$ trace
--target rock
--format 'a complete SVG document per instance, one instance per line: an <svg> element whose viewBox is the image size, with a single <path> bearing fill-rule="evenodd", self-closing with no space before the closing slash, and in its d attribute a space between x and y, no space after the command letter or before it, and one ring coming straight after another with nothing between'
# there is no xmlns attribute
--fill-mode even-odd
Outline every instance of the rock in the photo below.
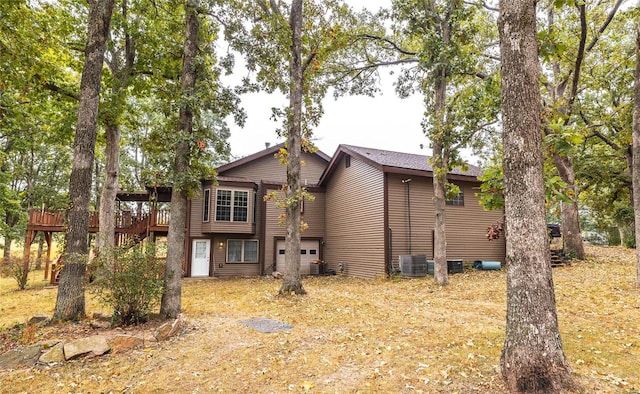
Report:
<svg viewBox="0 0 640 394"><path fill-rule="evenodd" d="M34 366L41 353L42 346L38 344L22 348L9 350L0 356L0 369L14 369L22 367L29 367Z"/></svg>
<svg viewBox="0 0 640 394"><path fill-rule="evenodd" d="M83 356L93 357L102 355L110 351L110 349L106 337L98 335L92 336L76 340L65 344L64 347L65 360L69 360Z"/></svg>
<svg viewBox="0 0 640 394"><path fill-rule="evenodd" d="M45 326L45 325L49 324L51 320L50 319L48 315L40 314L34 316L30 319L29 320L27 324L30 325L35 325L39 327Z"/></svg>
<svg viewBox="0 0 640 394"><path fill-rule="evenodd" d="M61 341L57 339L49 339L51 340L46 340L38 342L38 344L42 346L42 350L44 351L49 349L61 343Z"/></svg>
<svg viewBox="0 0 640 394"><path fill-rule="evenodd" d="M165 323L156 329L154 333L156 340L160 342L181 334L185 328L185 322L181 313L173 322L169 322Z"/></svg>
<svg viewBox="0 0 640 394"><path fill-rule="evenodd" d="M283 274L277 271L273 271L272 273L272 277L276 279L281 279L283 276Z"/></svg>
<svg viewBox="0 0 640 394"><path fill-rule="evenodd" d="M61 363L65 361L65 356L63 348L64 348L64 343L59 342L41 355L38 361L41 363L51 364L54 363Z"/></svg>
<svg viewBox="0 0 640 394"><path fill-rule="evenodd" d="M144 342L143 338L133 336L125 335L118 335L112 339L109 343L110 348L112 353L119 353L124 352L140 347Z"/></svg>
<svg viewBox="0 0 640 394"><path fill-rule="evenodd" d="M98 320L93 320L89 322L89 324L90 326L95 329L107 329L111 327L112 326L110 321Z"/></svg>
<svg viewBox="0 0 640 394"><path fill-rule="evenodd" d="M94 312L92 316L93 320L96 320L103 321L111 323L112 319L112 316L104 314L105 313L99 312Z"/></svg>

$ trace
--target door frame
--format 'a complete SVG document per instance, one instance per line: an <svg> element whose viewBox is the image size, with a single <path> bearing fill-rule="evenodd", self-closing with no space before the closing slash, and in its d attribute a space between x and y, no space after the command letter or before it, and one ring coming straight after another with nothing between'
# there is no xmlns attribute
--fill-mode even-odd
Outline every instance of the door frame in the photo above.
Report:
<svg viewBox="0 0 640 394"><path fill-rule="evenodd" d="M190 277L207 277L211 276L211 256L212 252L211 247L211 239L201 238L197 239L193 239L191 244L192 252L191 260L190 265ZM207 254L207 273L204 275L194 275L194 271L196 256L196 242L202 242L204 241L207 245L206 249L208 253Z"/></svg>

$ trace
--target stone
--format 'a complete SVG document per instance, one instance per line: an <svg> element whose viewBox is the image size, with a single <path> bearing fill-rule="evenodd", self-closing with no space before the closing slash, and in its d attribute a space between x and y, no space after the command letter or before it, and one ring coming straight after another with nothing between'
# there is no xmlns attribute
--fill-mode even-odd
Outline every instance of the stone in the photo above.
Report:
<svg viewBox="0 0 640 394"><path fill-rule="evenodd" d="M65 359L68 360L84 356L93 357L102 355L110 351L110 347L105 336L97 335L88 337L79 339L65 344L64 347L64 351Z"/></svg>
<svg viewBox="0 0 640 394"><path fill-rule="evenodd" d="M45 325L49 324L51 320L50 319L48 315L42 314L38 314L30 318L27 324L30 325L35 325L39 327L45 326Z"/></svg>
<svg viewBox="0 0 640 394"><path fill-rule="evenodd" d="M42 346L42 351L47 350L61 343L61 341L57 339L48 339L50 340L46 340L38 342L38 344Z"/></svg>
<svg viewBox="0 0 640 394"><path fill-rule="evenodd" d="M126 335L118 335L112 339L109 343L110 348L112 353L120 353L128 351L139 347L143 345L144 341L142 338L134 336Z"/></svg>
<svg viewBox="0 0 640 394"><path fill-rule="evenodd" d="M42 353L38 361L41 363L50 364L57 363L61 363L65 361L65 356L63 348L64 348L64 343L59 342L48 350Z"/></svg>
<svg viewBox="0 0 640 394"><path fill-rule="evenodd" d="M181 313L173 322L169 322L165 323L159 327L155 330L154 335L157 341L164 341L181 334L185 328L186 324Z"/></svg>
<svg viewBox="0 0 640 394"><path fill-rule="evenodd" d="M0 356L0 369L14 369L24 367L31 367L36 363L41 354L42 346L38 344L21 348L9 350Z"/></svg>

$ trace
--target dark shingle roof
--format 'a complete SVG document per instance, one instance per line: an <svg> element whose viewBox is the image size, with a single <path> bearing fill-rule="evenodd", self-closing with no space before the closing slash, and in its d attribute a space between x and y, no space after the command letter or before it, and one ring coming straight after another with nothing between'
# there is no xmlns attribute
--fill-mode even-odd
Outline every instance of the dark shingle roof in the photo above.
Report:
<svg viewBox="0 0 640 394"><path fill-rule="evenodd" d="M429 162L429 156L368 148L349 145L341 145L346 151L350 151L379 165L385 167L389 167L422 171L428 171L432 173L433 169ZM468 164L468 171L463 171L459 168L454 169L450 174L476 177L482 175L482 171L479 167Z"/></svg>

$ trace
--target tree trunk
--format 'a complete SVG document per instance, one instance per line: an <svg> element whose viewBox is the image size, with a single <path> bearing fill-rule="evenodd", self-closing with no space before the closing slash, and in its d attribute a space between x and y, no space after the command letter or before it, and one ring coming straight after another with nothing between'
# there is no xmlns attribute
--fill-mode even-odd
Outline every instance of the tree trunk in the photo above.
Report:
<svg viewBox="0 0 640 394"><path fill-rule="evenodd" d="M633 169L632 173L634 214L635 224L636 256L636 287L640 287L640 17L638 17L636 36L636 63L634 83L634 100L632 128L633 132L632 137L633 141L632 145L633 153Z"/></svg>
<svg viewBox="0 0 640 394"><path fill-rule="evenodd" d="M446 251L447 247L446 234L446 168L443 162L443 147L439 142L433 141L433 160L434 174L433 178L435 222L434 229L434 277L437 284L444 286L449 284L447 265L447 258Z"/></svg>
<svg viewBox="0 0 640 394"><path fill-rule="evenodd" d="M4 244L3 257L4 261L8 262L11 257L11 251L12 239L8 236L4 235Z"/></svg>
<svg viewBox="0 0 640 394"><path fill-rule="evenodd" d="M291 114L289 120L289 130L287 138L287 178L286 197L287 201L286 210L285 267L282 286L279 291L280 294L306 294L302 286L300 270L301 206L300 202L303 197L301 192L300 177L301 132L303 85L302 44L301 40L302 30L302 20L303 0L293 0L291 5L290 24L292 35L292 58L290 64L290 106Z"/></svg>
<svg viewBox="0 0 640 394"><path fill-rule="evenodd" d="M106 127L106 158L104 183L101 194L99 212L99 223L100 227L96 239L96 248L99 254L111 253L115 245L114 233L115 227L115 202L118 188L119 168L120 140L120 127L114 122L110 122Z"/></svg>
<svg viewBox="0 0 640 394"><path fill-rule="evenodd" d="M565 254L583 260L585 255L580 226L580 221L577 200L577 192L572 158L554 154L554 160L561 179L566 183L569 194L571 194L571 203L562 202L561 206L562 226L562 234Z"/></svg>
<svg viewBox="0 0 640 394"><path fill-rule="evenodd" d="M186 104L180 106L179 122L180 130L183 136L176 150L174 165L174 180L171 198L171 218L169 224L167 240L168 245L165 275L165 285L161 302L160 316L165 319L177 318L181 310L181 290L182 264L185 257L185 236L187 209L187 202L186 185L180 182L189 171L190 153L190 147L186 137L192 133L193 122L192 97L195 91L197 46L199 27L197 8L199 4L199 0L188 0L185 13L186 27L181 76L182 99Z"/></svg>
<svg viewBox="0 0 640 394"><path fill-rule="evenodd" d="M86 264L88 257L88 247L89 203L92 180L92 169L97 129L97 120L101 81L101 72L114 2L114 0L94 0L90 5L87 42L85 50L85 58L81 81L77 124L74 145L74 154L69 186L70 206L68 212L68 227L66 238L63 267L57 297L54 315L54 319L69 320L83 318L85 314L85 300L84 296Z"/></svg>
<svg viewBox="0 0 640 394"><path fill-rule="evenodd" d="M502 95L504 160L503 164L505 204L507 276L507 315L506 336L501 358L501 368L508 390L515 392L562 392L578 388L572 377L572 372L563 352L558 326L547 233L544 194L539 75L535 1L501 0L499 26L502 67Z"/></svg>

